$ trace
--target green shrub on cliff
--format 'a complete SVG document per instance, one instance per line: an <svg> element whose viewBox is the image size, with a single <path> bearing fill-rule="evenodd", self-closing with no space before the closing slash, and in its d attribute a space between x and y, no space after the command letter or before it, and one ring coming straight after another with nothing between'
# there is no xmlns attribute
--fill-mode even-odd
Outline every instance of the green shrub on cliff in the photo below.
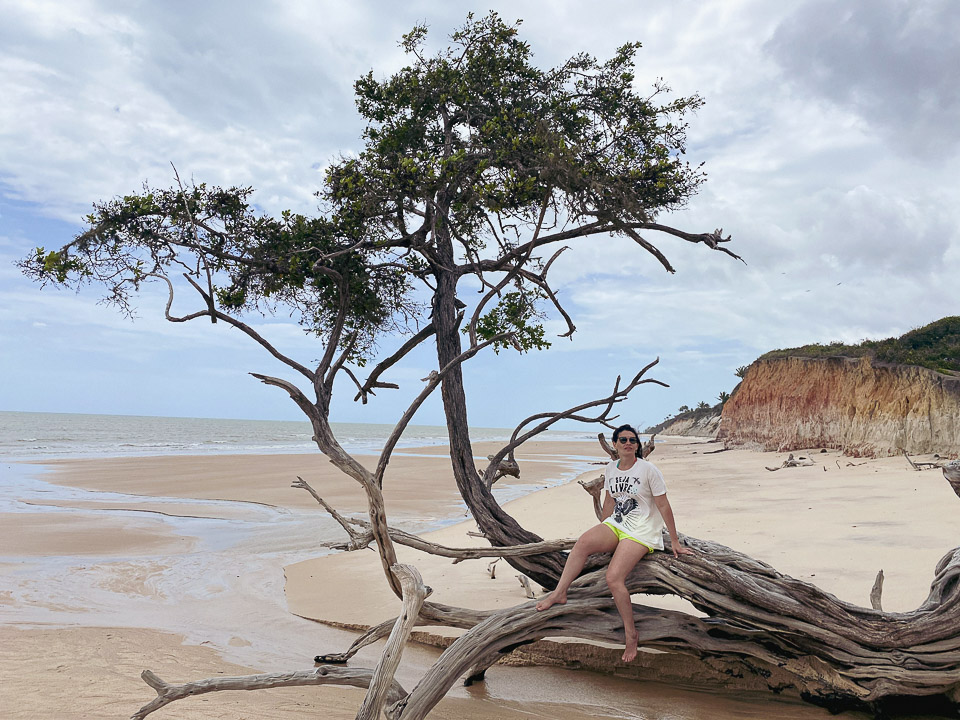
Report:
<svg viewBox="0 0 960 720"><path fill-rule="evenodd" d="M776 350L764 354L760 359L787 357L856 357L869 356L879 362L915 365L942 372L960 372L960 316L949 316L909 332L900 337L881 340L866 340L856 345L848 345L838 342L808 345L797 348Z"/></svg>

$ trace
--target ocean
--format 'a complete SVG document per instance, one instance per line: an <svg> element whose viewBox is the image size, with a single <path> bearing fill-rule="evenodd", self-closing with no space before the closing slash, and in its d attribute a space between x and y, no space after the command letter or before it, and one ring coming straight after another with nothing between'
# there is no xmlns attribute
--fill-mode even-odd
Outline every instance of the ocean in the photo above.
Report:
<svg viewBox="0 0 960 720"><path fill-rule="evenodd" d="M310 424L305 421L278 421L22 412L0 411L0 457L10 461L41 460L58 458L175 455L305 453L317 451ZM356 454L376 453L380 450L393 426L384 424L334 423L332 427L338 439L347 451ZM441 426L411 425L406 428L398 448L447 444L446 428ZM581 431L551 431L539 436L543 440L595 440L592 426ZM470 428L473 441L507 441L512 430L498 428Z"/></svg>

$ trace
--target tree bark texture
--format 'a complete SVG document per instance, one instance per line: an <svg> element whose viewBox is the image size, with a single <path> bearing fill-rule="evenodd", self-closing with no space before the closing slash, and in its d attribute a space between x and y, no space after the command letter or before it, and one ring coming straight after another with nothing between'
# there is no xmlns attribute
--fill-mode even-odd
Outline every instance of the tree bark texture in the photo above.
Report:
<svg viewBox="0 0 960 720"><path fill-rule="evenodd" d="M380 659L375 670L363 703L357 715L357 720L377 720L383 710L385 700L390 692L403 650L416 621L425 598L432 592L430 588L424 585L420 575L413 566L398 564L390 568L401 581L403 602L402 610L388 638Z"/></svg>
<svg viewBox="0 0 960 720"><path fill-rule="evenodd" d="M939 561L927 601L909 613L887 613L846 603L812 585L781 574L768 565L719 544L687 537L684 542L698 553L680 560L662 552L640 563L626 581L631 593L672 594L685 598L709 616L701 619L682 613L634 605L641 646L694 655L713 662L718 658L739 670L768 678L768 687L777 692L784 690L784 676L806 700L836 710L855 708L879 712L892 696L940 695L960 708L960 547L949 552ZM539 613L531 602L490 615L454 642L411 692L401 717L410 720L424 717L460 676L488 666L516 647L547 637L562 636L623 643L622 624L600 571L580 578L569 591L568 602Z"/></svg>
<svg viewBox="0 0 960 720"><path fill-rule="evenodd" d="M541 542L542 538L526 530L496 502L491 491L480 479L474 462L471 442L469 436L465 393L461 368L457 367L445 375L441 384L441 395L445 413L449 439L449 449L453 472L459 491L482 532L493 545L516 545ZM439 367L444 367L462 353L456 303L457 276L453 270L438 268L435 273L437 287L433 302L433 318ZM561 574L565 557L561 552L542 555L508 558L511 565L542 585L553 585ZM438 254L450 269L454 266L453 248L448 238L444 240L444 233L438 231Z"/></svg>

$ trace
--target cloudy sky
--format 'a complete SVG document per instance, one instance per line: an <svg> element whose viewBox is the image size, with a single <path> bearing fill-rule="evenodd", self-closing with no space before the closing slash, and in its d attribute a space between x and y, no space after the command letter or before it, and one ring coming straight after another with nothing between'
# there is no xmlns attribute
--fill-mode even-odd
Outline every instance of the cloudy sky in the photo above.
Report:
<svg viewBox="0 0 960 720"><path fill-rule="evenodd" d="M352 80L371 69L383 77L405 62L396 41L417 22L429 24L433 48L472 11L523 19L522 32L543 67L584 49L603 60L624 42L640 40L638 86L663 76L678 94L701 93L707 104L691 119L688 156L704 163L709 180L687 209L662 220L694 232L723 227L748 265L678 240L653 237L678 270L672 276L630 242L608 240L576 246L550 272L579 329L572 342L560 339L547 353L480 357L468 372L472 425L504 427L535 411L566 407L603 394L618 374L629 375L659 355L654 375L672 386L640 388L623 408L623 418L645 425L736 385L735 369L770 349L816 342L888 337L960 311L960 175L955 171L960 147L960 43L960 4L949 0L764 0L576 2L335 2L141 2L0 0L0 410L283 419L299 418L288 398L246 376L248 370L276 371L270 360L231 330L205 324L171 325L162 320L163 294L152 290L141 299L136 322L99 303L95 287L80 292L38 289L11 265L35 246L57 247L73 237L92 202L137 190L145 180L158 187L174 183L170 163L199 182L256 187L256 203L266 211L312 212L321 169L338 153L357 150L362 126L352 103ZM426 352L390 376L406 389L383 394L370 405L337 404L337 420L390 423L432 365ZM263 332L305 362L321 353L281 315L256 320ZM443 422L437 403L423 408L417 423Z"/></svg>

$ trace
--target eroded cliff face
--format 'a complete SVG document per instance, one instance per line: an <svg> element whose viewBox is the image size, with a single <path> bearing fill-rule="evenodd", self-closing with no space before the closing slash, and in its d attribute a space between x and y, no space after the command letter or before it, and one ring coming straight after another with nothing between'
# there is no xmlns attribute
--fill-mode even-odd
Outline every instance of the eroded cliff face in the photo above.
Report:
<svg viewBox="0 0 960 720"><path fill-rule="evenodd" d="M868 358L802 358L797 357L756 361L748 370L741 384L724 406L718 436L731 444L759 445L767 449L787 451L808 448L836 448L857 456L891 455L906 451L912 454L933 453L954 455L960 452L960 377L947 376L921 367L874 363Z"/></svg>
<svg viewBox="0 0 960 720"><path fill-rule="evenodd" d="M720 414L709 413L698 417L680 418L672 422L664 423L659 431L660 434L668 436L705 437L716 437L721 419Z"/></svg>

